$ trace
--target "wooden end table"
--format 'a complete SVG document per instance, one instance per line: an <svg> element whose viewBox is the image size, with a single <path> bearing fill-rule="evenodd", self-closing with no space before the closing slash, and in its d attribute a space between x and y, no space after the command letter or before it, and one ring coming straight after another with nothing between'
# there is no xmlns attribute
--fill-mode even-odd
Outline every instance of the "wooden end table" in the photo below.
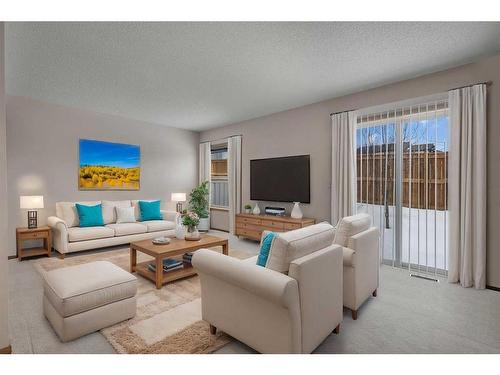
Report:
<svg viewBox="0 0 500 375"><path fill-rule="evenodd" d="M17 256L19 261L21 261L25 258L36 256L44 255L51 256L52 244L51 228L46 226L30 229L26 228L17 228L16 231ZM42 238L43 242L43 246L34 248L23 248L23 242L29 240L37 240Z"/></svg>
<svg viewBox="0 0 500 375"><path fill-rule="evenodd" d="M167 272L163 272L163 259L179 257L188 252L194 251L203 248L222 246L222 253L228 256L228 240L210 235L203 235L199 241L189 241L172 238L170 243L166 245L154 245L151 240L146 240L130 243L130 272L135 272L150 280L156 284L157 289L161 289L162 285L169 282L183 278L195 275L197 271L190 265L184 263L182 268L177 269ZM141 252L153 257L154 261L148 261L137 264L137 252ZM153 262L156 267L156 272L150 271L147 266Z"/></svg>

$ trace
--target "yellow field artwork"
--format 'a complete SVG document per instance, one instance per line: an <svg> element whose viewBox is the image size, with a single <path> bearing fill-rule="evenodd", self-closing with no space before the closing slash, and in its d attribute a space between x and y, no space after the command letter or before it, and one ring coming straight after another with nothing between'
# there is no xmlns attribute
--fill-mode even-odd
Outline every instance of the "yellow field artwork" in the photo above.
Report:
<svg viewBox="0 0 500 375"><path fill-rule="evenodd" d="M140 186L140 146L81 139L80 144L79 190L139 190Z"/></svg>
<svg viewBox="0 0 500 375"><path fill-rule="evenodd" d="M80 189L114 189L135 190L139 189L140 167L132 168L125 168L101 166L85 166L80 168L79 176L80 180Z"/></svg>

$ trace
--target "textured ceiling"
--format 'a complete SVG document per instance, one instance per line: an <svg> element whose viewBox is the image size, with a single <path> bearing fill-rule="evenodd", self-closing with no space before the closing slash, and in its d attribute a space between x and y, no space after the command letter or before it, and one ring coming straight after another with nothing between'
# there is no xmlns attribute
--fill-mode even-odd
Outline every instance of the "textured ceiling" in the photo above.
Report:
<svg viewBox="0 0 500 375"><path fill-rule="evenodd" d="M7 93L175 127L197 130L212 128L276 112L474 61L481 57L497 54L500 50L500 23L339 23L164 23L6 23L6 79Z"/></svg>

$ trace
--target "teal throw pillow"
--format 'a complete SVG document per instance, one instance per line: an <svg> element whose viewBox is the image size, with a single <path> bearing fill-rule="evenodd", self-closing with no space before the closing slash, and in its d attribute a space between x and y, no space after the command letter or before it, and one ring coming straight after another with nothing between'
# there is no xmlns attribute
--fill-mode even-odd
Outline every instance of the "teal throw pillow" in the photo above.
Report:
<svg viewBox="0 0 500 375"><path fill-rule="evenodd" d="M276 235L277 234L273 232L269 232L264 238L262 242L260 252L257 261L257 265L264 267L266 266L267 261L273 240Z"/></svg>
<svg viewBox="0 0 500 375"><path fill-rule="evenodd" d="M153 201L149 202L145 201L139 201L140 213L141 221L157 220L161 220L163 219L162 215L160 211L160 203L161 203L158 199L157 201Z"/></svg>
<svg viewBox="0 0 500 375"><path fill-rule="evenodd" d="M75 204L78 213L79 219L79 227L83 227L104 226L102 211L102 205L100 204L92 206L82 205L83 204Z"/></svg>

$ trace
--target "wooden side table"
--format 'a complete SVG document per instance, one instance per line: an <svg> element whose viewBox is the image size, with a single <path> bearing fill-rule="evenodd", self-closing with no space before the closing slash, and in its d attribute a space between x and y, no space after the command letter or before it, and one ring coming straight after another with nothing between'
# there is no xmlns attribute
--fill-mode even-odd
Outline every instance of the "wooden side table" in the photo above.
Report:
<svg viewBox="0 0 500 375"><path fill-rule="evenodd" d="M39 227L31 229L25 228L17 228L16 231L17 254L19 262L24 259L24 258L43 255L51 256L52 245L51 230L48 226ZM43 247L27 248L28 249L23 248L23 242L29 240L37 240L42 238L43 242Z"/></svg>

